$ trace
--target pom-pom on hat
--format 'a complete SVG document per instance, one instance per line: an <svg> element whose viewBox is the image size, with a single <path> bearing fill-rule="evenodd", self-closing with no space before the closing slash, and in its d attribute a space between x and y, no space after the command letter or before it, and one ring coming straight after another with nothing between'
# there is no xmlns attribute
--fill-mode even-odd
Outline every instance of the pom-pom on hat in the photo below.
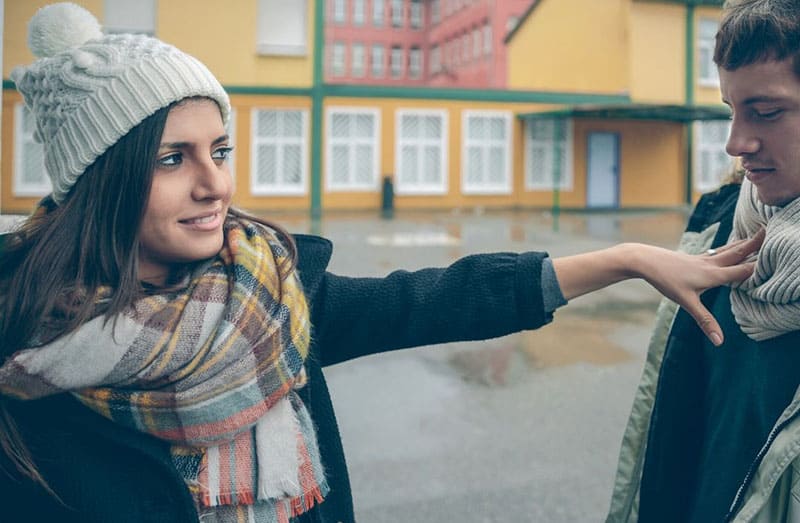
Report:
<svg viewBox="0 0 800 523"><path fill-rule="evenodd" d="M16 68L10 75L36 121L35 140L43 144L45 168L52 182L54 200L61 204L83 171L135 126L160 109L188 97L207 97L216 101L226 124L230 113L229 98L219 82L200 61L172 46L150 36L129 34L104 35L96 18L84 8L72 3L59 3L42 7L30 21L28 27L28 46L38 59L28 66Z"/></svg>

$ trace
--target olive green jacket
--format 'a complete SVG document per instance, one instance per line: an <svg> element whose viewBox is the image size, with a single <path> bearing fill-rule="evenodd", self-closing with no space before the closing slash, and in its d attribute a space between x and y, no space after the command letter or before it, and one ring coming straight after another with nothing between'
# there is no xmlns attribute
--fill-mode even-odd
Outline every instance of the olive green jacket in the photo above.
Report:
<svg viewBox="0 0 800 523"><path fill-rule="evenodd" d="M731 507L730 521L737 523L751 522L766 523L800 522L800 414L800 388L773 428L761 451L763 458L752 474L742 479L740 489ZM651 413L654 405L662 360L678 309L674 303L664 299L658 308L655 327L650 342L640 383L637 389L628 423L623 436L607 523L629 523L638 522L639 492ZM703 253L709 248L726 243L738 193L738 186L730 185L703 197L698 204L680 243L679 250L695 254Z"/></svg>

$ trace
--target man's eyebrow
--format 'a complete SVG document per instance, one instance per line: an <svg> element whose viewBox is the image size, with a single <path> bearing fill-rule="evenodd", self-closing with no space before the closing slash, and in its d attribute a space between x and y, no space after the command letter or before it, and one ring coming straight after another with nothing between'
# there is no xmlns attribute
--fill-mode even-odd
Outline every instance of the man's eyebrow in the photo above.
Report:
<svg viewBox="0 0 800 523"><path fill-rule="evenodd" d="M192 147L194 144L190 142L182 141L178 142L165 142L160 144L159 149L184 149ZM211 144L212 146L217 145L226 141L230 138L228 134L224 134L213 140Z"/></svg>
<svg viewBox="0 0 800 523"><path fill-rule="evenodd" d="M745 99L744 102L745 105L751 105L757 103L772 103L784 101L784 97L780 97L761 95L763 96L756 96Z"/></svg>

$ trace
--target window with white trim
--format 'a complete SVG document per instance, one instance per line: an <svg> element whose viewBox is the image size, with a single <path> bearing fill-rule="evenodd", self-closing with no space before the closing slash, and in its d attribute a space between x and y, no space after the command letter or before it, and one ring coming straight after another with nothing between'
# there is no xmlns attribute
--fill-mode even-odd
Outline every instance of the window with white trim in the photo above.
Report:
<svg viewBox="0 0 800 523"><path fill-rule="evenodd" d="M719 86L719 77L717 67L713 60L715 44L715 37L718 30L718 22L715 20L701 18L698 23L698 41L697 45L698 53L698 83L703 86L714 87Z"/></svg>
<svg viewBox="0 0 800 523"><path fill-rule="evenodd" d="M283 0L258 0L257 7L257 36L256 49L259 54L286 56L304 56L307 52L307 2L287 2ZM130 3L138 5L138 1Z"/></svg>
<svg viewBox="0 0 800 523"><path fill-rule="evenodd" d="M534 119L528 121L526 125L525 142L525 186L527 190L553 190L556 186L556 180L558 180L558 188L562 190L571 190L573 185L572 162L572 121L565 119Z"/></svg>
<svg viewBox="0 0 800 523"><path fill-rule="evenodd" d="M403 0L392 0L391 6L392 12L391 14L393 27L399 28L403 27L404 23Z"/></svg>
<svg viewBox="0 0 800 523"><path fill-rule="evenodd" d="M333 22L339 24L344 24L346 21L346 0L332 0L332 7L333 11L332 16Z"/></svg>
<svg viewBox="0 0 800 523"><path fill-rule="evenodd" d="M486 56L491 55L493 46L492 39L492 29L488 22L483 27L483 51Z"/></svg>
<svg viewBox="0 0 800 523"><path fill-rule="evenodd" d="M382 78L384 75L385 66L384 47L380 44L373 44L371 50L371 67L372 77L377 78Z"/></svg>
<svg viewBox="0 0 800 523"><path fill-rule="evenodd" d="M411 0L410 11L410 24L412 29L421 29L423 26L423 8L421 0Z"/></svg>
<svg viewBox="0 0 800 523"><path fill-rule="evenodd" d="M465 63L469 63L472 57L471 54L471 40L469 32L465 32L461 38L461 49L462 53L461 62L467 64Z"/></svg>
<svg viewBox="0 0 800 523"><path fill-rule="evenodd" d="M476 28L472 30L472 56L474 60L479 60L482 55L482 48L481 33L480 29Z"/></svg>
<svg viewBox="0 0 800 523"><path fill-rule="evenodd" d="M411 47L409 51L409 77L416 79L421 76L422 66L422 53L420 47Z"/></svg>
<svg viewBox="0 0 800 523"><path fill-rule="evenodd" d="M342 42L334 42L332 50L331 70L332 76L344 76L345 72L345 62L346 44Z"/></svg>
<svg viewBox="0 0 800 523"><path fill-rule="evenodd" d="M447 112L443 110L417 110L401 109L396 112L396 157L395 176L397 194L444 194L447 190L447 159L446 155L447 137Z"/></svg>
<svg viewBox="0 0 800 523"><path fill-rule="evenodd" d="M103 28L106 33L137 33L151 35L155 35L156 15L156 0L141 0L134 2L127 0L104 0L103 21Z"/></svg>
<svg viewBox="0 0 800 523"><path fill-rule="evenodd" d="M363 77L365 73L365 54L364 45L361 43L353 43L351 47L351 73L353 77Z"/></svg>
<svg viewBox="0 0 800 523"><path fill-rule="evenodd" d="M441 53L442 50L440 46L435 45L431 48L430 55L430 73L433 75L439 73L441 70L442 65L441 60L442 60Z"/></svg>
<svg viewBox="0 0 800 523"><path fill-rule="evenodd" d="M365 12L366 8L365 3L366 0L353 0L353 18L352 18L354 26L360 26L364 25L365 19Z"/></svg>
<svg viewBox="0 0 800 523"><path fill-rule="evenodd" d="M306 110L292 109L253 109L251 114L252 124L251 171L251 192L255 195L302 195L306 193L308 167L307 166L307 146L308 114Z"/></svg>
<svg viewBox="0 0 800 523"><path fill-rule="evenodd" d="M730 121L724 120L717 121L699 121L694 123L694 186L697 191L703 192L715 189L720 186L722 181L732 172L734 163L733 158L726 153L725 148L730 131Z"/></svg>
<svg viewBox="0 0 800 523"><path fill-rule="evenodd" d="M508 112L484 111L464 111L462 118L463 139L462 148L462 193L467 194L510 194L512 190L511 161L511 131L512 115Z"/></svg>
<svg viewBox="0 0 800 523"><path fill-rule="evenodd" d="M33 115L23 103L15 104L14 117L14 159L13 192L14 196L33 197L45 196L53 190L45 169L43 145L34 141L35 121Z"/></svg>
<svg viewBox="0 0 800 523"><path fill-rule="evenodd" d="M431 5L431 20L433 24L439 24L441 17L441 4L440 0L432 0Z"/></svg>
<svg viewBox="0 0 800 523"><path fill-rule="evenodd" d="M391 75L394 78L400 78L403 73L403 69L404 49L399 46L392 46L391 51L390 61Z"/></svg>
<svg viewBox="0 0 800 523"><path fill-rule="evenodd" d="M385 0L373 0L373 18L373 25L376 27L381 27L384 25L385 11Z"/></svg>
<svg viewBox="0 0 800 523"><path fill-rule="evenodd" d="M379 164L380 152L379 148L380 114L379 110L374 108L355 108L331 107L327 111L326 180L326 188L331 191L377 191L379 187Z"/></svg>

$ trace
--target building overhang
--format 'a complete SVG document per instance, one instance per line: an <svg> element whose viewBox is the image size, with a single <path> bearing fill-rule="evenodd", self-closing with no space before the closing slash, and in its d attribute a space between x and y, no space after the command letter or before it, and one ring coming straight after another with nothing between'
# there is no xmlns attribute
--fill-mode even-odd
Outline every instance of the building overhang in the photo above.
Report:
<svg viewBox="0 0 800 523"><path fill-rule="evenodd" d="M724 105L673 105L651 104L613 104L611 105L577 105L550 111L521 113L516 116L523 120L576 118L583 119L608 119L664 121L686 123L694 121L721 120L730 120L730 110Z"/></svg>

